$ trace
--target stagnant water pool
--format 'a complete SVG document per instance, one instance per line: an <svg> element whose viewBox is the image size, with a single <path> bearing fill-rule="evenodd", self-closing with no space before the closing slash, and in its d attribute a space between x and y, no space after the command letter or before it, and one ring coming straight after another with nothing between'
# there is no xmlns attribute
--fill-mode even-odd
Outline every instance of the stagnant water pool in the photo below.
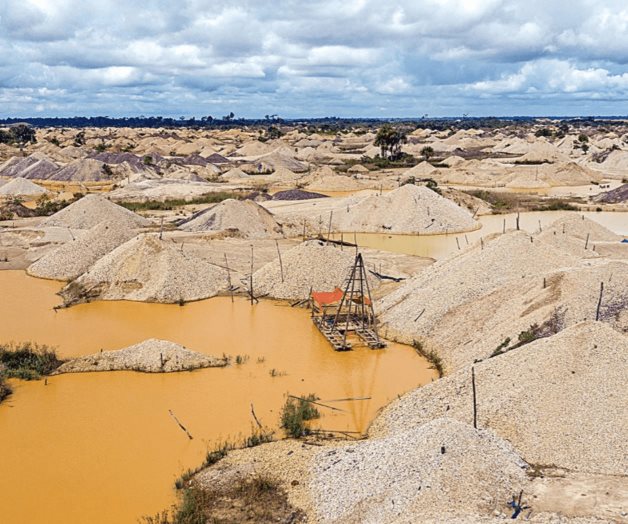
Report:
<svg viewBox="0 0 628 524"><path fill-rule="evenodd" d="M438 260L490 234L502 232L505 224L507 229L514 229L516 225L516 213L480 216L477 220L483 225L480 229L466 233L460 233L429 235L395 235L383 233L358 233L332 234L332 238L338 239L342 238L346 241L351 242L355 239L360 247L364 247L431 258ZM628 212L580 212L577 213L597 222L614 232L620 235L628 236ZM520 214L520 228L531 233L546 227L559 218L576 212L564 211L549 212L526 212Z"/></svg>
<svg viewBox="0 0 628 524"><path fill-rule="evenodd" d="M175 501L174 481L182 471L200 464L208 447L220 439L248 434L252 428L251 403L263 424L277 429L279 411L288 392L295 395L315 393L323 400L371 396L371 400L333 403L345 412L322 410L319 428L363 432L380 408L404 392L433 380L437 374L409 347L391 343L386 350L357 349L347 353L335 353L311 323L308 311L267 300L253 306L243 299L216 298L181 306L127 302L96 302L54 312L61 283L31 278L21 271L0 271L0 342L28 340L56 346L62 358L121 348L151 337L168 339L207 354L247 355L244 365L169 374L117 372L60 375L36 382L11 381L15 393L0 405L0 518L3 523L134 522L140 517L166 508ZM194 437L190 441L168 414L171 409Z"/></svg>

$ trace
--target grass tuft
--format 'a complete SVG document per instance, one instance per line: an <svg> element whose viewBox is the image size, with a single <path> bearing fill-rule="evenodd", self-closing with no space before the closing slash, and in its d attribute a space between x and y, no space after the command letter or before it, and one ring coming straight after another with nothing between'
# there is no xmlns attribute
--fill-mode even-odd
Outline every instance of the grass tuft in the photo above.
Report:
<svg viewBox="0 0 628 524"><path fill-rule="evenodd" d="M45 345L40 345L36 343L25 342L18 344L13 343L5 344L0 344L0 363L3 368L2 374L7 377L23 379L24 380L37 380L42 376L49 375L64 362L57 357L55 349Z"/></svg>
<svg viewBox="0 0 628 524"><path fill-rule="evenodd" d="M441 379L444 375L444 365L439 355L435 352L431 350L426 350L423 345L420 341L414 340L412 345L417 353L424 358L430 363L430 368L436 370Z"/></svg>
<svg viewBox="0 0 628 524"><path fill-rule="evenodd" d="M320 414L316 407L310 402L318 400L315 394L311 394L306 397L302 397L298 399L292 397L288 397L282 409L281 416L281 427L289 437L298 438L308 435L310 431L306 423L307 421L319 418Z"/></svg>

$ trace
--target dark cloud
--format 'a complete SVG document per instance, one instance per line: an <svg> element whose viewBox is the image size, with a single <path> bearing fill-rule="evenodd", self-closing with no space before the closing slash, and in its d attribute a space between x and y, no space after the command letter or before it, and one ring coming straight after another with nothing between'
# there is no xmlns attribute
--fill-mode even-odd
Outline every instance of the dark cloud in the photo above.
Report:
<svg viewBox="0 0 628 524"><path fill-rule="evenodd" d="M278 2L201 0L123 2L116 0L6 0L0 4L0 116L98 114L119 115L136 114L195 115L236 113L247 117L275 113L285 116L366 115L375 116L442 115L619 113L628 95L628 7L623 0L393 0L389 2L370 0L282 0Z"/></svg>

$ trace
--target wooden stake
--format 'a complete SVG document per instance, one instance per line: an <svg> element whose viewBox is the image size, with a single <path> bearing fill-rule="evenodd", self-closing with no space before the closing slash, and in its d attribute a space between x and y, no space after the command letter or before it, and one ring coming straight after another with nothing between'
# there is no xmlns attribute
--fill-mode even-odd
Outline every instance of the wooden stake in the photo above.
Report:
<svg viewBox="0 0 628 524"><path fill-rule="evenodd" d="M460 245L458 237L456 237L456 241L458 250L460 250Z"/></svg>
<svg viewBox="0 0 628 524"><path fill-rule="evenodd" d="M281 277L282 284L284 281L284 276L282 260L278 242L278 240L276 240L276 246L278 254L280 267Z"/></svg>
<svg viewBox="0 0 628 524"><path fill-rule="evenodd" d="M162 240L163 234L163 224L164 220L162 215L160 223L160 229L159 240Z"/></svg>
<svg viewBox="0 0 628 524"><path fill-rule="evenodd" d="M343 233L341 232L341 242L340 246L342 252L343 251L344 239Z"/></svg>
<svg viewBox="0 0 628 524"><path fill-rule="evenodd" d="M253 403L250 404L251 408L251 412L253 417L259 428L260 429L264 428L263 427L261 423L257 417L255 413Z"/></svg>
<svg viewBox="0 0 628 524"><path fill-rule="evenodd" d="M521 213L517 212L516 221L516 229L519 230L520 230L520 214Z"/></svg>
<svg viewBox="0 0 628 524"><path fill-rule="evenodd" d="M467 235L465 234L464 238L465 236L466 245L469 245L469 241Z"/></svg>
<svg viewBox="0 0 628 524"><path fill-rule="evenodd" d="M503 232L505 235L506 229L506 220L504 217L503 222Z"/></svg>
<svg viewBox="0 0 628 524"><path fill-rule="evenodd" d="M596 311L596 321L598 321L600 317L600 312L603 294L604 287L604 283L602 282L601 281L600 287L600 291L599 298Z"/></svg>
<svg viewBox="0 0 628 524"><path fill-rule="evenodd" d="M191 441L193 438L192 436L185 427L186 426L183 426L176 416L172 411L173 410L169 410L169 413L171 416L182 430L183 430Z"/></svg>
<svg viewBox="0 0 628 524"><path fill-rule="evenodd" d="M254 302L253 281L253 270L254 252L254 248L252 244L251 246L251 257L250 278L250 298L251 304L252 306Z"/></svg>
<svg viewBox="0 0 628 524"><path fill-rule="evenodd" d="M542 232L542 226L540 218L538 222L539 224L539 232Z"/></svg>
<svg viewBox="0 0 628 524"><path fill-rule="evenodd" d="M587 249L590 235L590 233L587 233L587 235L585 243L585 250Z"/></svg>
<svg viewBox="0 0 628 524"><path fill-rule="evenodd" d="M477 402L476 389L475 372L474 367L473 365L471 369L472 373L472 381L473 403L473 424L475 429L477 429Z"/></svg>
<svg viewBox="0 0 628 524"><path fill-rule="evenodd" d="M330 215L328 229L328 233L327 240L329 241L331 235L331 231L333 214L333 209L331 212L330 210Z"/></svg>
<svg viewBox="0 0 628 524"><path fill-rule="evenodd" d="M225 264L227 271L227 276L229 289L232 303L234 302L234 298L233 289L230 273L230 270L226 252L224 254Z"/></svg>
<svg viewBox="0 0 628 524"><path fill-rule="evenodd" d="M305 242L306 238L306 221L304 218L303 223L303 242Z"/></svg>

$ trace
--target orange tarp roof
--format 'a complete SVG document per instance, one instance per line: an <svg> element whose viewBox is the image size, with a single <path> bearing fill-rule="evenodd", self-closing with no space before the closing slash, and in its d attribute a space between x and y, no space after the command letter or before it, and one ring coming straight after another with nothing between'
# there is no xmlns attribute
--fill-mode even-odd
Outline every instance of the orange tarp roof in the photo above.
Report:
<svg viewBox="0 0 628 524"><path fill-rule="evenodd" d="M320 305L329 305L338 302L342 299L344 292L340 288L336 287L332 292L311 292L312 299Z"/></svg>
<svg viewBox="0 0 628 524"><path fill-rule="evenodd" d="M343 296L344 292L340 288L336 287L332 292L311 292L312 299L316 302L321 306L331 305L340 302ZM363 297L364 303L370 305L370 301L367 297ZM360 300L355 300L353 301L360 304Z"/></svg>

